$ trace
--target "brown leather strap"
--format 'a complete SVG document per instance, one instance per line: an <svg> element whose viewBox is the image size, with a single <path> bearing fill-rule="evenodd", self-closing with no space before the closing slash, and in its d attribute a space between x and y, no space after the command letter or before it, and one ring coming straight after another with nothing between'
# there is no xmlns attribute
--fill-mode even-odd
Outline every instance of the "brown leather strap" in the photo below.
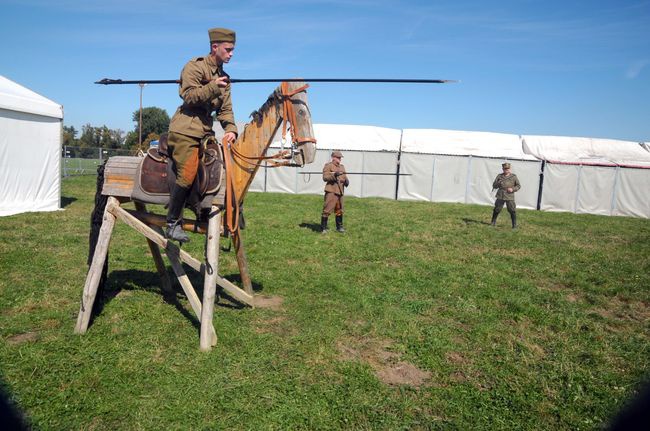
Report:
<svg viewBox="0 0 650 431"><path fill-rule="evenodd" d="M226 222L226 226L229 232L236 236L239 226L239 206L238 199L235 193L234 181L233 158L230 145L224 137L222 141L224 156L226 183L226 191L225 196L226 212L225 216Z"/></svg>

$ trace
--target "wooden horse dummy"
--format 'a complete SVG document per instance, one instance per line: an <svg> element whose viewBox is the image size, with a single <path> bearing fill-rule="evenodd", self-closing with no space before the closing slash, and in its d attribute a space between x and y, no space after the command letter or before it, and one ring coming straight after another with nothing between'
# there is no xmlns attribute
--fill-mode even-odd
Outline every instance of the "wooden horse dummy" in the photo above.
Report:
<svg viewBox="0 0 650 431"><path fill-rule="evenodd" d="M98 171L97 191L91 225L90 249L88 262L90 266L85 283L75 333L86 333L98 289L107 276L108 248L115 221L119 218L146 238L165 292L172 292L171 282L162 258L162 248L200 323L200 349L206 351L216 344L217 336L212 322L217 285L232 298L248 306L254 306L254 296L239 224L243 202L255 174L263 161L269 166L302 166L314 161L316 146L304 82L283 82L269 97L260 109L251 114L252 118L231 147L208 139L203 148L202 166L194 188L195 197L188 200L197 220L184 219L183 230L206 235L205 262L196 259L161 234L166 221L165 216L147 212L146 204L166 204L170 196L165 187L173 173L163 148L152 151L146 157L111 157ZM231 234L241 277L242 289L218 274L219 237ZM283 142L288 129L291 136L291 144L289 148L271 156L266 153L281 125ZM184 270L182 262L201 273L204 278L203 298L201 302ZM135 210L124 209L121 204L134 201Z"/></svg>

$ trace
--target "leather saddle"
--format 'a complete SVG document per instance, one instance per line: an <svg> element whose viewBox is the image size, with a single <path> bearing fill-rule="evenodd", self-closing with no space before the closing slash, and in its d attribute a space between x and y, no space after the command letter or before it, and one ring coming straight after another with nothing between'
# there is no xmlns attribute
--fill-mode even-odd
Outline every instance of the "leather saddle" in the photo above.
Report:
<svg viewBox="0 0 650 431"><path fill-rule="evenodd" d="M170 156L167 143L167 134L163 134L159 139L159 146L155 148L150 148L138 167L135 183L132 194L132 199L148 203L167 205L169 201L170 191L176 180L176 172L173 160ZM217 194L220 188L224 172L223 154L220 145L213 136L207 136L201 142L199 153L199 163L197 175L185 205L198 214L201 209L210 208L213 199L206 199Z"/></svg>

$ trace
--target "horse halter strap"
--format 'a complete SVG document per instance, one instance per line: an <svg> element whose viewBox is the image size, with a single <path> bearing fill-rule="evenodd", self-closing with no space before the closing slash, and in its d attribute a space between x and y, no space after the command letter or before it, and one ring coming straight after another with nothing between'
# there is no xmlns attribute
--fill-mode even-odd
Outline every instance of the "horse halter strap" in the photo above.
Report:
<svg viewBox="0 0 650 431"><path fill-rule="evenodd" d="M282 138L283 142L286 138L287 126L287 120L290 124L290 131L292 138L292 143L298 143L311 142L316 143L316 139L304 137L297 134L296 126L297 122L295 111L291 101L291 97L298 93L306 90L310 85L306 84L292 91L289 91L289 82L281 82L281 88L283 104L283 115Z"/></svg>

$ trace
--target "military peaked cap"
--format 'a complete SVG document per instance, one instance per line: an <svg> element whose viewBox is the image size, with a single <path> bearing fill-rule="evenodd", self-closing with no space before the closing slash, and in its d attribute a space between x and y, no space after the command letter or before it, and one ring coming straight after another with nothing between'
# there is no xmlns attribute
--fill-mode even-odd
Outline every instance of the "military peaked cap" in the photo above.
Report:
<svg viewBox="0 0 650 431"><path fill-rule="evenodd" d="M503 163L502 166L503 169L509 169L511 168L511 164L506 162L507 163Z"/></svg>

